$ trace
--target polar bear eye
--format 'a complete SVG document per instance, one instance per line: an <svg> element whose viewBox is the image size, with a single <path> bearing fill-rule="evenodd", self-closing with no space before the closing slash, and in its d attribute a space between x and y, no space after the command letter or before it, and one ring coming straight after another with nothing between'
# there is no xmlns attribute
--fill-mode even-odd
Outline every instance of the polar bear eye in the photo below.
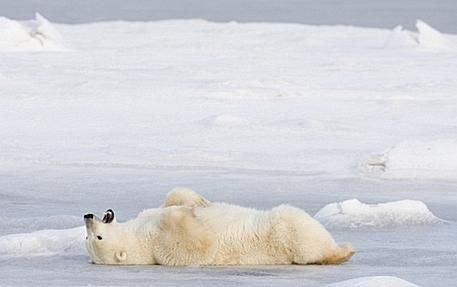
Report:
<svg viewBox="0 0 457 287"><path fill-rule="evenodd" d="M101 237L103 236L98 235L97 234L97 239L100 240L104 239Z"/></svg>

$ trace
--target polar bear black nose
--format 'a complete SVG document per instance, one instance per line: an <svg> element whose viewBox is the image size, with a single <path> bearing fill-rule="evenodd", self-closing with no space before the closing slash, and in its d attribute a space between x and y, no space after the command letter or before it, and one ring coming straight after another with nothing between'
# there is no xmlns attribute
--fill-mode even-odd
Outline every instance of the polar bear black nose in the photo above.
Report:
<svg viewBox="0 0 457 287"><path fill-rule="evenodd" d="M92 214L85 214L84 217L84 219L93 219L94 215Z"/></svg>

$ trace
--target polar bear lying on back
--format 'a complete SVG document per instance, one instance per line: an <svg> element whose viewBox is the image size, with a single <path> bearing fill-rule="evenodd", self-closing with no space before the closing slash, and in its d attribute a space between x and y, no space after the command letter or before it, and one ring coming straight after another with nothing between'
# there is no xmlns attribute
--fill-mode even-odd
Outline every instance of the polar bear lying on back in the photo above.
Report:
<svg viewBox="0 0 457 287"><path fill-rule="evenodd" d="M101 220L92 214L86 214L84 218L87 232L86 246L92 262L98 264L150 264L173 265L230 265L253 264L339 264L349 259L355 253L350 245L337 245L331 235L320 223L298 208L282 205L269 211L261 211L223 203L212 203L190 189L178 188L168 194L162 207L143 211L138 217L124 223L116 222L113 211L109 209Z"/></svg>

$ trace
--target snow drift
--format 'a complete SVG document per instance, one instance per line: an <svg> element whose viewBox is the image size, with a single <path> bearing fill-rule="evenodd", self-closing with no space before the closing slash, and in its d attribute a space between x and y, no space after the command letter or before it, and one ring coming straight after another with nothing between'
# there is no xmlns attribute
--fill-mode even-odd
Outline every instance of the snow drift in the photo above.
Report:
<svg viewBox="0 0 457 287"><path fill-rule="evenodd" d="M77 227L77 228L57 230L42 230L30 233L14 234L7 235L0 237L0 256L23 256L52 255L73 252L82 252L84 249L84 245L85 227Z"/></svg>
<svg viewBox="0 0 457 287"><path fill-rule="evenodd" d="M433 215L423 202L411 200L405 200L376 204L365 204L356 199L352 199L341 202L328 204L316 213L315 218L327 227L336 228L350 228L373 227L377 228L407 225L430 224L439 222L441 220Z"/></svg>
<svg viewBox="0 0 457 287"><path fill-rule="evenodd" d="M37 13L35 19L35 20L21 22L12 20L0 16L0 51L57 51L64 50L62 43L62 39L60 34L49 21Z"/></svg>
<svg viewBox="0 0 457 287"><path fill-rule="evenodd" d="M326 286L329 287L418 287L418 286L410 282L404 280L397 277L387 276L370 276L368 277L362 277L334 283Z"/></svg>
<svg viewBox="0 0 457 287"><path fill-rule="evenodd" d="M369 174L375 174L389 178L446 178L453 179L457 178L457 140L440 139L432 141L420 141L404 142L394 146L383 153L377 154L371 156L361 164L361 170Z"/></svg>

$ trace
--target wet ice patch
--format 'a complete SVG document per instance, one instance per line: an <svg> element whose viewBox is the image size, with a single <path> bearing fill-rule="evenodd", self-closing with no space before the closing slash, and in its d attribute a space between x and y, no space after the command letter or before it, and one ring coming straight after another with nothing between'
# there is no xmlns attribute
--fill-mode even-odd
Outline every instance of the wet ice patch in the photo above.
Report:
<svg viewBox="0 0 457 287"><path fill-rule="evenodd" d="M422 141L404 142L394 146L383 153L373 155L361 163L360 169L365 173L377 175L388 178L444 178L453 179L457 178L457 140L435 140L426 142Z"/></svg>
<svg viewBox="0 0 457 287"><path fill-rule="evenodd" d="M329 287L420 287L412 283L404 280L397 277L387 276L370 276L368 277L362 277L348 280L334 283L326 286Z"/></svg>
<svg viewBox="0 0 457 287"><path fill-rule="evenodd" d="M64 50L62 43L62 39L60 34L50 22L41 15L37 13L35 19L30 21L14 21L0 16L0 51L57 51Z"/></svg>
<svg viewBox="0 0 457 287"><path fill-rule="evenodd" d="M356 199L346 200L346 201L328 204L316 213L315 218L328 227L345 229L369 227L377 228L401 226L406 225L410 225L431 224L440 222L440 219L432 214L425 204L419 201L411 200L405 200L376 204L365 204Z"/></svg>
<svg viewBox="0 0 457 287"><path fill-rule="evenodd" d="M77 227L77 228L57 230L43 230L31 233L13 234L2 236L0 238L0 256L46 256L67 253L82 253L84 249L85 227Z"/></svg>

